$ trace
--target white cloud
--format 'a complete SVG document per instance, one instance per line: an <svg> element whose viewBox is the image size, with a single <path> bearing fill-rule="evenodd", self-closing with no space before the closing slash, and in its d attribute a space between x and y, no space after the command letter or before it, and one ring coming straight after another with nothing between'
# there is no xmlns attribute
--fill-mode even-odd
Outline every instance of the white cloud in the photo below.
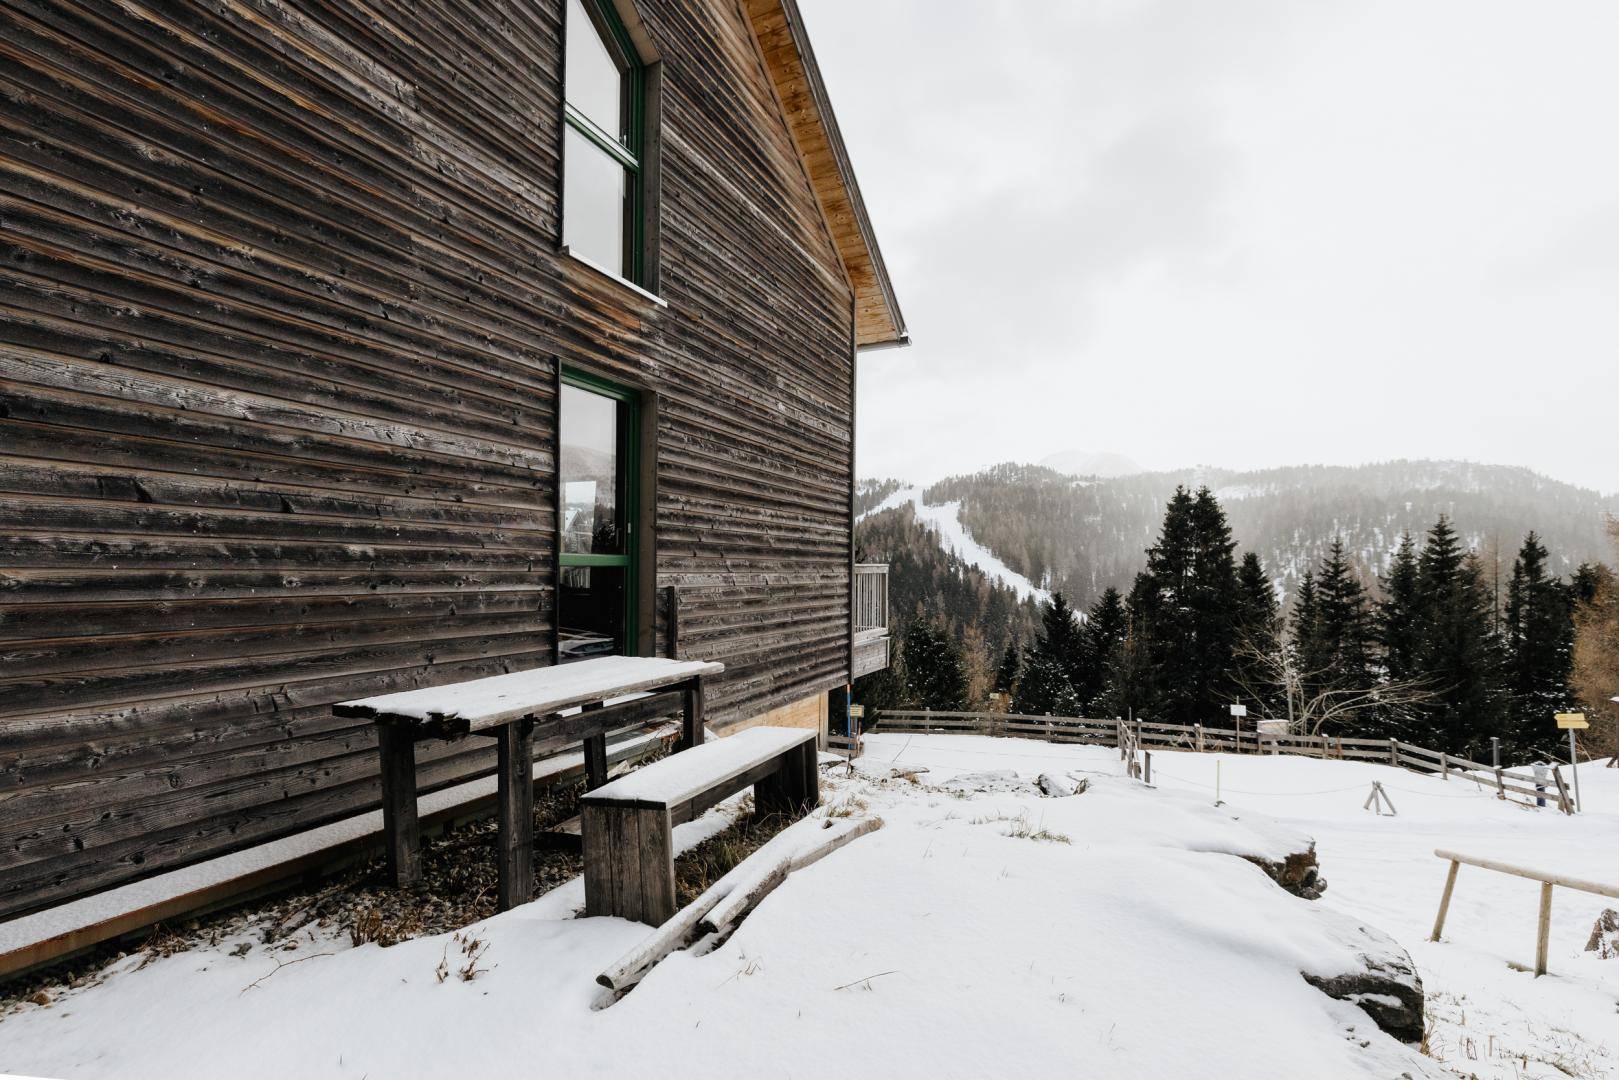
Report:
<svg viewBox="0 0 1619 1080"><path fill-rule="evenodd" d="M1619 156L1609 114L1619 95L1619 6L1603 0L1529 6L1498 0L1370 0L1362 3L971 0L800 0L917 345L862 359L861 470L922 478L1078 445L1120 450L1153 467L1202 462L1242 466L1440 456L1521 464L1608 491L1619 484Z"/></svg>

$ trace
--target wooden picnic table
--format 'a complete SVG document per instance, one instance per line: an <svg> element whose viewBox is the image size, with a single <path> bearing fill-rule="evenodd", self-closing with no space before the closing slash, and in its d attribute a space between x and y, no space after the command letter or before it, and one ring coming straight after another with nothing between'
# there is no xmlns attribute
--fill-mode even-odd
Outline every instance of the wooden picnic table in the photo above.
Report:
<svg viewBox="0 0 1619 1080"><path fill-rule="evenodd" d="M377 726L388 872L396 886L415 884L421 876L414 744L424 739L485 736L497 739L499 910L526 902L532 889L532 768L536 740L552 746L582 743L589 788L606 783L606 734L675 711L682 714L681 748L696 746L703 741L704 679L724 671L723 663L662 658L611 656L344 702L333 707L335 716L372 720Z"/></svg>

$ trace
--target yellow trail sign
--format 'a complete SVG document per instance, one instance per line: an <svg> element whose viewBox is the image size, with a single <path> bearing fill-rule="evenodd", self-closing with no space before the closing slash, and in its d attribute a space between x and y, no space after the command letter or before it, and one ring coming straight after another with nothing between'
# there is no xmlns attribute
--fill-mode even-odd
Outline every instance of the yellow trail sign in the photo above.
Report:
<svg viewBox="0 0 1619 1080"><path fill-rule="evenodd" d="M1584 713L1573 712L1575 713L1555 713L1555 718L1558 729L1589 729L1589 724Z"/></svg>

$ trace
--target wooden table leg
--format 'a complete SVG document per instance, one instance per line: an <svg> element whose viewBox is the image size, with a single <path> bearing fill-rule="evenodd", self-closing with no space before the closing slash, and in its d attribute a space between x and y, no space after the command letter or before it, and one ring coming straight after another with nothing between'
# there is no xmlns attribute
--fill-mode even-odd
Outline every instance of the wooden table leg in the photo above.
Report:
<svg viewBox="0 0 1619 1080"><path fill-rule="evenodd" d="M503 911L527 902L532 894L533 823L532 718L526 718L502 725L497 736L497 759L499 818L497 853L499 875L497 909Z"/></svg>
<svg viewBox="0 0 1619 1080"><path fill-rule="evenodd" d="M1436 942L1440 940L1443 927L1445 921L1459 869L1459 862L1451 860L1440 904L1430 940Z"/></svg>
<svg viewBox="0 0 1619 1080"><path fill-rule="evenodd" d="M1535 968L1534 973L1536 977L1546 974L1549 949L1549 932L1553 886L1549 881L1541 885Z"/></svg>
<svg viewBox="0 0 1619 1080"><path fill-rule="evenodd" d="M378 724L377 731L381 770L381 787L386 858L389 879L397 887L414 885L421 880L420 845L414 746L415 741L412 733L388 724Z"/></svg>
<svg viewBox="0 0 1619 1080"><path fill-rule="evenodd" d="M692 680L683 687L684 704L683 727L678 749L682 750L691 748L701 744L704 740L704 690L701 678Z"/></svg>
<svg viewBox="0 0 1619 1080"><path fill-rule="evenodd" d="M604 785L608 777L608 769L605 733L586 737L583 741L583 751L586 780L586 790L593 790Z"/></svg>

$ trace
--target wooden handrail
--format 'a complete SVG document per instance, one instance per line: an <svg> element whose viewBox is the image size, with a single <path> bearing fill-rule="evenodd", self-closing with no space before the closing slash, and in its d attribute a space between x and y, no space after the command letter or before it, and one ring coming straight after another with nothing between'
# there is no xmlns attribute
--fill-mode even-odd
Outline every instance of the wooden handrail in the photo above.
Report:
<svg viewBox="0 0 1619 1080"><path fill-rule="evenodd" d="M1587 881L1560 874L1535 870L1491 859L1470 856L1444 849L1436 849L1434 853L1438 858L1576 890L1619 899L1619 886Z"/></svg>
<svg viewBox="0 0 1619 1080"><path fill-rule="evenodd" d="M1587 881L1555 873L1533 870L1498 860L1481 858L1443 849L1436 849L1434 855L1449 862L1448 872L1430 941L1438 942L1441 937L1460 867L1464 864L1536 881L1541 883L1535 961L1532 970L1510 962L1510 966L1523 970L1531 970L1536 977L1546 974L1549 954L1549 936L1553 887L1558 886L1612 898L1619 898L1619 886Z"/></svg>

